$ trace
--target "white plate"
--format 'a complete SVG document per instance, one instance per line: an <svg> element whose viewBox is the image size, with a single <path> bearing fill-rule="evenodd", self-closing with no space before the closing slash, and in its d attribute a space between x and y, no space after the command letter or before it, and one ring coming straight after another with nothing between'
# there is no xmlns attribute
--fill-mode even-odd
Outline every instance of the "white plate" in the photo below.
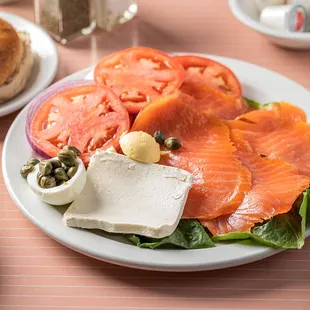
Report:
<svg viewBox="0 0 310 310"><path fill-rule="evenodd" d="M19 167L32 156L32 151L26 140L25 131L25 124L28 107L25 107L13 123L6 137L3 149L2 169L6 185L11 196L17 205L27 217L31 221L44 232L66 246L80 252L98 259L121 265L144 269L166 271L186 271L209 270L230 267L256 261L282 251L262 246L251 246L241 243L219 245L213 248L192 250L159 250L141 249L128 243L124 240L114 239L110 236L100 236L90 232L66 227L63 223L61 214L59 210L43 203L33 194L25 181L19 175ZM237 75L243 85L244 95L261 102L266 102L274 100L284 100L292 102L305 110L308 116L310 115L310 106L306 103L310 102L310 93L306 89L292 81L278 74L252 64L228 58L208 56L221 62L231 68ZM92 69L86 69L66 78L66 80L81 79L89 75Z"/></svg>
<svg viewBox="0 0 310 310"><path fill-rule="evenodd" d="M30 102L33 98L50 84L56 75L58 63L58 57L56 47L52 39L42 28L27 20L13 14L5 12L0 12L0 17L12 25L17 30L29 32L31 39L31 44L32 50L35 56L35 62L31 76L24 90L18 95L12 99L4 103L0 104L0 117L11 113L21 108Z"/></svg>

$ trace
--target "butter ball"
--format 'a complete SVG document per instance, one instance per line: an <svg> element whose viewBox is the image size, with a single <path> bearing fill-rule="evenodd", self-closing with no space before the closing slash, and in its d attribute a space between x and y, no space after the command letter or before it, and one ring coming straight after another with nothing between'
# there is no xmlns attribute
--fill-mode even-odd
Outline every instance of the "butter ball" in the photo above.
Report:
<svg viewBox="0 0 310 310"><path fill-rule="evenodd" d="M122 150L125 155L132 159L141 162L155 163L160 161L160 147L153 137L147 133L142 131L137 131L135 132L130 132L121 137L120 141L120 145Z"/></svg>

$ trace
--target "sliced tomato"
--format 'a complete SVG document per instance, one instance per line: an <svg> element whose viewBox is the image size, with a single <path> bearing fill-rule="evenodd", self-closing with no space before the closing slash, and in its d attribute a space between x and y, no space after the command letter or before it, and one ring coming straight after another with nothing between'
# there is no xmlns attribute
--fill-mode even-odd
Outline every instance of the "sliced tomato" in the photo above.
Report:
<svg viewBox="0 0 310 310"><path fill-rule="evenodd" d="M92 155L96 149L106 149L112 146L119 149L119 137L130 129L130 122L128 112L112 91L102 85L90 84L66 89L57 93L44 102L39 108L35 114L30 126L30 136L36 147L46 154L52 157L56 156L64 145L73 145L79 149L82 153L81 158L85 164L87 166Z"/></svg>
<svg viewBox="0 0 310 310"><path fill-rule="evenodd" d="M191 88L194 89L194 84L205 84L213 89L222 93L236 98L241 97L242 93L241 85L237 78L231 70L225 66L213 60L207 58L191 55L187 55L183 56L175 56L174 58L184 67L185 71L185 75L183 87L188 90Z"/></svg>
<svg viewBox="0 0 310 310"><path fill-rule="evenodd" d="M137 116L137 114L129 114L130 124L132 125L134 123L135 119Z"/></svg>
<svg viewBox="0 0 310 310"><path fill-rule="evenodd" d="M96 82L107 86L114 91L130 113L136 114L150 102L161 96L169 95L179 88L183 81L184 75L184 70L182 66L179 62L166 54L160 51L151 48L143 47L135 47L122 50L105 57L96 67L94 73L94 78Z"/></svg>

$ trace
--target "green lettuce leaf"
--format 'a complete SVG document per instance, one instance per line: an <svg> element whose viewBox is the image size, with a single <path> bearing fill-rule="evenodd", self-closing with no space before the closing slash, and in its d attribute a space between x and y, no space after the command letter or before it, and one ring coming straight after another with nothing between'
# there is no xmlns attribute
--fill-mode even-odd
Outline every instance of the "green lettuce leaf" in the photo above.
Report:
<svg viewBox="0 0 310 310"><path fill-rule="evenodd" d="M247 103L249 106L250 107L254 109L260 109L261 107L261 103L257 102L254 100L250 99L246 97L243 97L243 98Z"/></svg>
<svg viewBox="0 0 310 310"><path fill-rule="evenodd" d="M164 238L158 239L141 236L133 235L127 235L126 237L133 243L138 246L142 248L148 248L153 249L164 246L169 247L173 246L188 249L192 249L207 248L215 246L208 234L200 223L196 220L181 220L175 231L169 236Z"/></svg>
<svg viewBox="0 0 310 310"><path fill-rule="evenodd" d="M307 207L308 205L307 210L306 221L306 225L310 225L310 193L308 196L307 203ZM309 188L307 191L308 193L310 190Z"/></svg>
<svg viewBox="0 0 310 310"><path fill-rule="evenodd" d="M248 97L244 97L242 98L246 101L250 108L257 109L255 110L263 109L270 105L270 103L265 103L263 104L251 99L247 98Z"/></svg>
<svg viewBox="0 0 310 310"><path fill-rule="evenodd" d="M251 233L243 232L231 233L223 235L214 236L211 240L216 241L238 240L251 239L261 244L277 248L296 248L300 249L304 245L306 224L310 206L310 190L306 190L303 194L303 198L300 207L294 206L288 213L277 215L267 222L261 225L256 226L252 229Z"/></svg>

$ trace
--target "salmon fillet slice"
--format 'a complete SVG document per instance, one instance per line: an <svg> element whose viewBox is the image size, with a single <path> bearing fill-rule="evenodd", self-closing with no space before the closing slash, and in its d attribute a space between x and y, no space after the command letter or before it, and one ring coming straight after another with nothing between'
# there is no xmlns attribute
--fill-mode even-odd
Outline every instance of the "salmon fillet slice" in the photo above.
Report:
<svg viewBox="0 0 310 310"><path fill-rule="evenodd" d="M253 150L249 143L245 141L237 131L233 131L231 137L237 149L238 156L244 165L251 171L253 183L252 188L246 195L243 201L236 211L230 215L223 215L215 219L207 221L202 221L202 224L208 228L213 235L225 234L232 232L250 232L252 227L256 224L269 219L276 215L287 212L291 209L294 202L300 194L309 187L310 178L301 174L295 166L277 159L271 159L267 157L262 157Z"/></svg>
<svg viewBox="0 0 310 310"><path fill-rule="evenodd" d="M251 174L247 168L245 168L237 157L235 148L230 141L229 128L220 120L213 116L207 116L194 109L192 106L191 98L181 93L177 93L171 96L163 98L147 106L138 116L133 124L132 131L145 131L152 135L155 131L160 130L168 137L177 137L182 142L182 146L178 151L173 151L168 155L162 156L160 163L166 165L177 167L188 171L194 175L195 179L192 189L190 191L183 216L184 218L207 219L212 219L220 215L234 212L242 202L245 195L251 188Z"/></svg>

